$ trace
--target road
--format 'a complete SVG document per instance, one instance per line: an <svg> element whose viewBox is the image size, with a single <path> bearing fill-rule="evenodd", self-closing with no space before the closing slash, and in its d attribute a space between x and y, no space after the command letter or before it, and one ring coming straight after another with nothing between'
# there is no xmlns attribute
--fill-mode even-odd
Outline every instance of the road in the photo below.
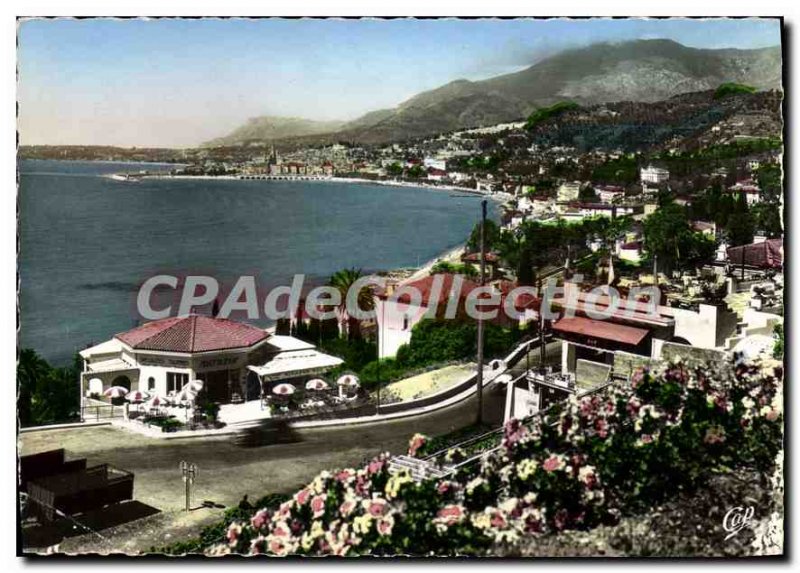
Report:
<svg viewBox="0 0 800 573"><path fill-rule="evenodd" d="M233 438L159 440L108 426L28 433L20 435L20 451L22 455L64 447L69 458L86 457L90 465L107 463L135 473L135 500L161 510L162 514L145 520L142 526L124 526L103 534L112 539L116 550L138 551L196 534L202 526L217 519L223 510L203 508L188 513L181 511L184 503L183 484L178 467L180 460L194 462L199 469L194 498L195 506L207 500L226 506L236 505L245 493L253 500L269 493L290 493L301 487L322 470L353 466L383 451L404 454L409 438L417 432L433 435L446 433L468 425L475 417L476 400L474 396L463 402L425 416L353 426L297 430L294 442L253 447L238 446ZM501 425L505 397L502 391L487 389L484 396L484 420ZM109 551L108 544L91 535L64 541L61 550L80 551L92 550Z"/></svg>

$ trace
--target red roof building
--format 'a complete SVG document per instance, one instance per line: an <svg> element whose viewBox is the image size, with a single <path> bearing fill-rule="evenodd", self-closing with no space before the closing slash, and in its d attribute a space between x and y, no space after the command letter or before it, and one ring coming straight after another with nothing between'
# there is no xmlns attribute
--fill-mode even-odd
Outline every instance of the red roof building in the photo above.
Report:
<svg viewBox="0 0 800 573"><path fill-rule="evenodd" d="M249 347L268 338L269 334L264 330L242 323L230 320L197 315L191 315L183 317L174 317L150 322L126 332L115 335L115 337L135 350L148 350L185 353L194 353L236 349Z"/></svg>

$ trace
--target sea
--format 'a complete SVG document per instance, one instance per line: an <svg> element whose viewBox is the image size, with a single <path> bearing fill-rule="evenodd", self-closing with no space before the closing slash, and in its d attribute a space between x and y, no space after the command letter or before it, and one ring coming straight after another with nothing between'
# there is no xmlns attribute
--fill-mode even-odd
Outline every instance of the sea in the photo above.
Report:
<svg viewBox="0 0 800 573"><path fill-rule="evenodd" d="M53 365L67 365L77 351L142 323L136 308L137 292L146 279L158 274L211 276L229 287L240 275L255 276L260 288L289 285L295 273L305 275L307 284L322 284L338 269L355 267L367 273L420 266L464 242L480 217L480 198L446 190L326 181L303 181L148 179L133 182L111 179L109 174L169 171L174 165L40 160L19 161L18 216L19 348L33 348ZM491 218L498 218L498 206L489 201ZM261 318L254 323L267 327L269 321Z"/></svg>

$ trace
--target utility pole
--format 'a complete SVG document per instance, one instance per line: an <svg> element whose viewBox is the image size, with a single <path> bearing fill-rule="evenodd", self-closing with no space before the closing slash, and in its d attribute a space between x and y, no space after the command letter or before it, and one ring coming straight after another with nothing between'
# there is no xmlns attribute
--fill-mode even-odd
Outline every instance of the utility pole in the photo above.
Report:
<svg viewBox="0 0 800 573"><path fill-rule="evenodd" d="M185 461L181 461L179 465L185 486L185 511L190 511L191 499L191 489L197 474L197 466L193 463L188 463Z"/></svg>
<svg viewBox="0 0 800 573"><path fill-rule="evenodd" d="M540 352L539 372L543 375L545 374L545 360L546 356L545 337L545 332L544 303L544 295L542 295L542 303L540 304L539 315L539 330ZM542 293L542 288L543 282L540 278L539 283L539 292Z"/></svg>
<svg viewBox="0 0 800 573"><path fill-rule="evenodd" d="M483 418L483 386L484 346L484 326L482 318L479 315L477 326L477 397L477 411L476 422L478 425L482 424ZM480 286L483 287L485 283L485 227L487 211L487 199L481 200L481 208L482 212L481 217L480 246Z"/></svg>
<svg viewBox="0 0 800 573"><path fill-rule="evenodd" d="M377 396L376 415L379 415L380 403L381 382L380 375L380 363L382 352L382 345L383 337L381 333L382 328L386 328L384 315L384 312L386 301L381 300L380 304L381 306L381 320L378 328L377 329L377 342L376 346L377 356L376 368L377 386Z"/></svg>

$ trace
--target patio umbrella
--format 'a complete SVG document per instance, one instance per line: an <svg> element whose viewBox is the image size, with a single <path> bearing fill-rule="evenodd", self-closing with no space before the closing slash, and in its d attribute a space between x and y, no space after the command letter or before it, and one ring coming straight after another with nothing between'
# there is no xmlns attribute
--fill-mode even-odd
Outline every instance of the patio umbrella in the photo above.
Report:
<svg viewBox="0 0 800 573"><path fill-rule="evenodd" d="M177 402L193 402L197 396L197 392L193 390L187 385L176 395L175 400Z"/></svg>
<svg viewBox="0 0 800 573"><path fill-rule="evenodd" d="M120 398L126 396L128 393L128 389L120 386L112 386L103 392L104 396L112 398Z"/></svg>
<svg viewBox="0 0 800 573"><path fill-rule="evenodd" d="M139 403L144 401L149 398L149 394L143 391L137 390L138 391L133 391L127 394L126 399L130 402L135 403Z"/></svg>
<svg viewBox="0 0 800 573"><path fill-rule="evenodd" d="M147 408L155 408L169 405L171 403L169 399L163 396L157 395L153 395L146 403Z"/></svg>
<svg viewBox="0 0 800 573"><path fill-rule="evenodd" d="M319 391L326 390L330 388L329 384L325 380L319 379L312 379L307 382L305 386L306 389L309 390Z"/></svg>
<svg viewBox="0 0 800 573"><path fill-rule="evenodd" d="M340 377L337 381L337 385L344 387L355 387L359 386L359 380L357 376L351 374L347 374Z"/></svg>
<svg viewBox="0 0 800 573"><path fill-rule="evenodd" d="M277 395L290 395L294 393L297 389L292 385L287 383L283 383L278 385L273 388L272 392Z"/></svg>
<svg viewBox="0 0 800 573"><path fill-rule="evenodd" d="M205 383L201 380L197 379L189 383L186 387L187 387L195 392L200 392L203 388Z"/></svg>

